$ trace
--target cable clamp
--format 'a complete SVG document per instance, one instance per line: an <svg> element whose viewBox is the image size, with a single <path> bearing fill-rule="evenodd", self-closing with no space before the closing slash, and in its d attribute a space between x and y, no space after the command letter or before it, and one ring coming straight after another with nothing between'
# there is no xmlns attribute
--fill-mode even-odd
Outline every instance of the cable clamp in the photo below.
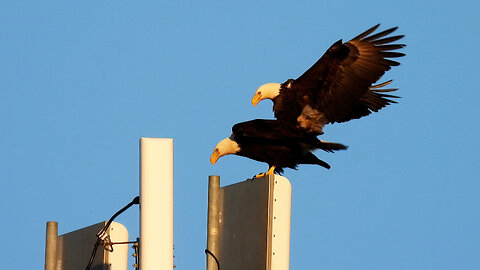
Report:
<svg viewBox="0 0 480 270"><path fill-rule="evenodd" d="M102 244L104 245L104 249L109 251L112 252L113 252L113 244L106 230L103 230L98 233L97 232L97 237L102 240Z"/></svg>
<svg viewBox="0 0 480 270"><path fill-rule="evenodd" d="M97 233L97 237L101 239L101 240L105 240L108 236L108 233L106 232L107 231L102 229L101 231Z"/></svg>
<svg viewBox="0 0 480 270"><path fill-rule="evenodd" d="M110 251L108 252L112 252L114 251L113 246L113 242L111 240L110 236L106 235L108 236L103 240L104 249Z"/></svg>

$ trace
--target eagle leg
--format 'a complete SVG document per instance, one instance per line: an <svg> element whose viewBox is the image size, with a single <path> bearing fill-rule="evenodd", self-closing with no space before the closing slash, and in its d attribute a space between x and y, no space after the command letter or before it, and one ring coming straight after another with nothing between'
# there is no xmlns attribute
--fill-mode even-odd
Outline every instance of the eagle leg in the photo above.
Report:
<svg viewBox="0 0 480 270"><path fill-rule="evenodd" d="M275 166L271 166L267 172L265 173L261 173L257 175L254 176L254 178L260 178L265 176L266 175L274 175Z"/></svg>

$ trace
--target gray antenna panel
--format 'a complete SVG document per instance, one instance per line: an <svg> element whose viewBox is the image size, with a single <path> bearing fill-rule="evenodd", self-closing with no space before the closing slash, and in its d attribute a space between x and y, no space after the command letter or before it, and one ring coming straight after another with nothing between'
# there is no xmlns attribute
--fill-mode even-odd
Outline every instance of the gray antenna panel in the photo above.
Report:
<svg viewBox="0 0 480 270"><path fill-rule="evenodd" d="M55 269L60 270L84 270L88 263L95 243L97 239L96 234L108 223L105 221L78 230L61 235L56 238L56 244L52 240L47 243L47 251L52 244L56 248ZM97 250L96 255L91 268L93 270L127 270L128 258L128 245L124 244L113 245L113 251L106 250L101 243ZM128 241L128 230L121 224L116 222L112 222L107 231L107 233L112 243L120 242L124 242ZM47 235L47 238L53 239L56 237ZM51 265L51 261L47 264Z"/></svg>
<svg viewBox="0 0 480 270"><path fill-rule="evenodd" d="M253 180L249 180L220 188L220 178L216 176L210 176L209 183L208 230L207 248L211 251L219 261L221 269L236 270L252 269L251 270L289 269L290 214L291 210L291 184L285 177L276 175L267 176ZM207 270L218 269L215 261L210 255L207 260Z"/></svg>

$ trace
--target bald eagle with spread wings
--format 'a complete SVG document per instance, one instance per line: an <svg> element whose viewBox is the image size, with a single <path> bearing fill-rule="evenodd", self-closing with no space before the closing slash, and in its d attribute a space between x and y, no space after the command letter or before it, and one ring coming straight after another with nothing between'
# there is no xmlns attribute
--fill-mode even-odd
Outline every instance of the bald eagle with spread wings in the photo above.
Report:
<svg viewBox="0 0 480 270"><path fill-rule="evenodd" d="M389 58L403 57L406 54L396 51L406 45L394 43L404 35L387 36L397 29L396 27L375 34L371 34L380 26L378 24L345 43L340 40L334 43L317 62L297 79L289 79L283 83L270 83L260 86L251 101L254 106L263 99L272 99L274 116L280 121L284 122L313 134L319 135L323 134L323 126L329 123L343 122L369 115L371 112L375 112L392 103L397 103L391 99L399 97L385 93L394 91L398 89L382 89L392 80L374 85L391 67L399 65L399 63Z"/></svg>

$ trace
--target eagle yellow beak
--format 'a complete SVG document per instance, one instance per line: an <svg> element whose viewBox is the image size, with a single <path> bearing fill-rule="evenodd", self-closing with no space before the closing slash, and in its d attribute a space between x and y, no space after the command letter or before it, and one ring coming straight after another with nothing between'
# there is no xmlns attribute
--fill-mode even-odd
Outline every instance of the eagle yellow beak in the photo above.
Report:
<svg viewBox="0 0 480 270"><path fill-rule="evenodd" d="M216 148L213 152L210 158L210 161L212 165L214 165L220 156L219 157L220 153L219 150Z"/></svg>
<svg viewBox="0 0 480 270"><path fill-rule="evenodd" d="M251 101L252 105L255 106L259 103L258 102L262 100L262 96L261 92L257 92L253 97Z"/></svg>

